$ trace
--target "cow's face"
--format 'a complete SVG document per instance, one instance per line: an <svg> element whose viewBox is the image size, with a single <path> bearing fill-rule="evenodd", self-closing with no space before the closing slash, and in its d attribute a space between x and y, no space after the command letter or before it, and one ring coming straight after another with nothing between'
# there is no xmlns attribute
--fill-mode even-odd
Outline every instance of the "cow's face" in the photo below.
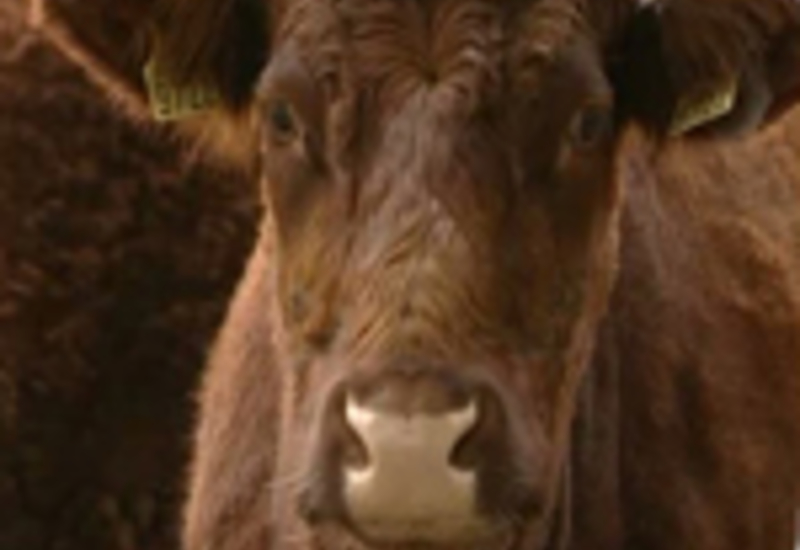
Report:
<svg viewBox="0 0 800 550"><path fill-rule="evenodd" d="M613 277L620 190L612 174L614 139L614 95L602 69L598 49L580 13L567 2L547 2L519 11L495 2L350 2L311 10L300 1L284 15L270 65L260 80L257 97L262 133L263 190L269 213L265 239L270 242L276 301L274 309L286 392L279 478L300 480L292 489L276 491L277 506L294 513L296 500L309 523L330 534L353 531L368 541L445 543L463 548L466 541L503 543L551 512L577 389Z"/></svg>

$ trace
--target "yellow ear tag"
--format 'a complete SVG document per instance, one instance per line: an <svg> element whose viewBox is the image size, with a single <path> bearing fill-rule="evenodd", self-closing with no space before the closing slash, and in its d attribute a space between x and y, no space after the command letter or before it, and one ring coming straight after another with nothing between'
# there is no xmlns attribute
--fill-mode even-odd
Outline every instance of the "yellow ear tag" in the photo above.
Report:
<svg viewBox="0 0 800 550"><path fill-rule="evenodd" d="M219 94L213 89L197 85L193 86L180 86L175 84L158 61L157 55L153 55L144 68L144 79L148 94L151 111L155 119L159 121L175 121L196 115L209 110L219 105L221 101Z"/></svg>
<svg viewBox="0 0 800 550"><path fill-rule="evenodd" d="M679 136L719 119L730 113L735 106L738 94L738 83L736 78L731 78L711 89L704 87L696 92L684 96L678 103L670 129L670 135Z"/></svg>

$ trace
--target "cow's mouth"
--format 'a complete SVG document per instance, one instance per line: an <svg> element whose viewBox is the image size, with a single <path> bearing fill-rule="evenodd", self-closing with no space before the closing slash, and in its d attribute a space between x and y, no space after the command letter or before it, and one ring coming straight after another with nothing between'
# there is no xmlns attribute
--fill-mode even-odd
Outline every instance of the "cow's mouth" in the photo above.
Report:
<svg viewBox="0 0 800 550"><path fill-rule="evenodd" d="M511 550L522 550L523 527L510 522L496 525L494 529L482 533L474 539L465 538L458 541L435 541L430 539L425 531L428 527L424 522L416 523L412 521L402 526L408 530L404 532L404 537L393 540L374 538L353 528L348 529L341 525L321 526L315 530L313 546L318 550ZM397 524L392 529L400 529L401 525Z"/></svg>

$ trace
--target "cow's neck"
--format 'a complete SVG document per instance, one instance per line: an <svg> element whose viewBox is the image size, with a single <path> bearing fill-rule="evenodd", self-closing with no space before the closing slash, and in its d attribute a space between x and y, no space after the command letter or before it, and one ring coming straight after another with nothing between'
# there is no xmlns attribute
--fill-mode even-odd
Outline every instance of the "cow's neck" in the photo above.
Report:
<svg viewBox="0 0 800 550"><path fill-rule="evenodd" d="M579 397L574 425L569 464L565 467L559 508L561 536L554 532L555 538L568 538L568 543L562 540L554 543L550 550L587 550L617 549L622 547L622 517L620 501L619 465L620 437L619 362L614 343L613 324L608 321L601 329L593 361L589 368Z"/></svg>

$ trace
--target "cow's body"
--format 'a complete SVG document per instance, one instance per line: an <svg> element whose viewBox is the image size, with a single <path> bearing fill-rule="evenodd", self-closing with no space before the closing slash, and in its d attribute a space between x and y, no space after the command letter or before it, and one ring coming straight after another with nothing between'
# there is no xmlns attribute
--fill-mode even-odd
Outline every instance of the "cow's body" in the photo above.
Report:
<svg viewBox="0 0 800 550"><path fill-rule="evenodd" d="M4 550L39 550L56 545L60 548L118 550L134 546L151 550L174 549L186 458L185 434L193 424L192 403L175 397L194 388L210 340L222 319L254 234L256 193L249 184L237 185L195 162L180 160L185 155L171 136L134 125L108 103L99 90L51 43L26 25L27 7L23 0L0 0L0 547Z"/></svg>
<svg viewBox="0 0 800 550"><path fill-rule="evenodd" d="M679 145L661 154L654 167L645 147L630 156L626 171L631 177L623 225L620 273L578 420L575 487L583 487L588 511L577 507L574 534L586 548L596 547L595 535L612 547L660 549L673 548L700 549L790 547L794 536L785 503L792 501L791 484L800 481L800 348L800 217L794 207L800 195L800 118L795 114L787 123L762 137L721 146ZM785 525L785 529L763 530L764 524Z"/></svg>
<svg viewBox="0 0 800 550"><path fill-rule="evenodd" d="M791 0L664 1L536 0L500 4L486 0L283 2L169 0L155 5L159 60L180 83L215 87L229 111L256 121L266 210L261 238L215 348L204 387L185 529L188 550L476 549L779 550L791 544L800 457L800 177L800 121L783 114L800 96L800 6ZM87 30L81 54L108 66L132 97L145 92L122 51L98 47L103 9L50 0L50 17ZM142 10L132 9L115 22L135 36ZM752 131L772 120L768 133L736 142L715 137ZM242 141L254 137L239 125Z"/></svg>

